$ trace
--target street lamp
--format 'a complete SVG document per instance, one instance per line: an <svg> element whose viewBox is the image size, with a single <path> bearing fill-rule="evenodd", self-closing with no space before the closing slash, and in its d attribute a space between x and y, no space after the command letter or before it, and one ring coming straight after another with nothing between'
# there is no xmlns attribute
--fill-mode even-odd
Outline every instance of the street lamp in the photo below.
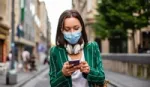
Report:
<svg viewBox="0 0 150 87"><path fill-rule="evenodd" d="M10 70L7 72L6 79L6 84L10 84L13 85L17 83L17 76L15 68L15 49L14 36L15 35L14 32L14 23L15 25L14 17L15 19L14 12L14 6L15 0L12 0L12 6L11 19L11 27L12 31L11 42L12 56L11 61L10 65L11 64Z"/></svg>

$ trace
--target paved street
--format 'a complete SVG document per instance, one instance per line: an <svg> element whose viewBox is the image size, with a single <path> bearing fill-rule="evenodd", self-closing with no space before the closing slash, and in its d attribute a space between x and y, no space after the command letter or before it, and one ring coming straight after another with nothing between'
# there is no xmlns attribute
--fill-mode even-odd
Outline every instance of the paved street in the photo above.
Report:
<svg viewBox="0 0 150 87"><path fill-rule="evenodd" d="M36 73L34 72L18 72L17 74L17 78L18 82L20 82L26 79L28 75L28 77L29 77L33 75L34 74ZM10 85L6 85L6 76L5 75L1 75L0 78L0 87L13 87Z"/></svg>
<svg viewBox="0 0 150 87"><path fill-rule="evenodd" d="M106 79L107 79L112 83L114 84L112 85L108 85L108 87L150 87L150 80L145 80L139 79L125 75L117 73L116 73L109 71L105 71L106 75ZM41 74L37 76L37 77L33 79L22 87L50 87L49 85L49 81L48 70L47 70L45 71Z"/></svg>
<svg viewBox="0 0 150 87"><path fill-rule="evenodd" d="M22 87L50 87L49 82L48 70L47 70L45 71L40 75L37 77L33 79ZM107 86L109 87L113 87L115 86L109 85Z"/></svg>
<svg viewBox="0 0 150 87"><path fill-rule="evenodd" d="M47 70L45 71L39 75L35 78L33 79L23 86L24 87L49 87L49 80L48 71L50 70Z"/></svg>
<svg viewBox="0 0 150 87"><path fill-rule="evenodd" d="M34 74L36 73L34 72L21 72L17 73L17 78L18 82L22 82L23 80L27 79L27 76L30 77ZM0 87L13 87L10 85L6 85L6 76L5 75L1 75L0 78Z"/></svg>
<svg viewBox="0 0 150 87"><path fill-rule="evenodd" d="M19 86L23 84L28 80L31 79L38 74L40 74L40 73L44 71L42 70L48 69L48 65L43 65L43 62L42 61L44 60L45 56L46 55L41 53L40 55L40 59L42 59L38 62L37 62L36 66L37 64L36 68L37 66L37 71L29 72L25 72L21 70L20 69L17 73L17 84L13 85L6 85L6 75L0 75L0 87L15 87ZM28 86L31 87L33 86Z"/></svg>
<svg viewBox="0 0 150 87"><path fill-rule="evenodd" d="M22 84L26 81L34 76L42 71L49 68L46 68L49 66L45 65L41 65L39 66L38 67L38 71L29 72L25 72L21 71L23 72L18 72L17 75L17 82L19 82L15 85L13 86L16 86ZM0 75L0 87L12 87L12 85L6 85L6 76L4 75Z"/></svg>
<svg viewBox="0 0 150 87"><path fill-rule="evenodd" d="M139 79L137 78L126 75L121 74L119 73L115 73L110 71L106 71L105 69L106 78L111 82L116 85L118 86L116 87L150 87L150 80Z"/></svg>

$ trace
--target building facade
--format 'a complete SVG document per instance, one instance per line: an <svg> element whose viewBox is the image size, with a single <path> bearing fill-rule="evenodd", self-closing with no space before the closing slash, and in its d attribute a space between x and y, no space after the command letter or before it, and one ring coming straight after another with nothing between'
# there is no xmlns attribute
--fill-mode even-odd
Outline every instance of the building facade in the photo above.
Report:
<svg viewBox="0 0 150 87"><path fill-rule="evenodd" d="M49 39L48 35L48 31L50 28L49 27L49 23L48 25L49 20L47 11L46 7L45 2L44 3L43 1L39 3L39 10L38 8L39 13L38 13L41 24L40 29L40 41L38 42L39 44L39 46L44 46L45 49L43 51L49 50L47 48L48 37ZM40 51L40 50L39 49L39 51Z"/></svg>
<svg viewBox="0 0 150 87"><path fill-rule="evenodd" d="M15 46L16 52L15 50L16 54L16 60L21 61L21 55L23 51L25 48L32 54L33 49L35 46L35 31L33 23L34 15L33 16L34 12L33 14L34 9L33 8L33 4L32 0L15 0L15 24L14 22L15 26L15 37L14 35L15 41Z"/></svg>
<svg viewBox="0 0 150 87"><path fill-rule="evenodd" d="M47 47L50 48L51 46L51 24L49 20L48 20L47 21ZM47 20L48 18L47 16Z"/></svg>
<svg viewBox="0 0 150 87"><path fill-rule="evenodd" d="M40 30L41 28L41 33L44 39L46 39L47 35L47 19L48 21L47 15L48 17L47 13L46 6L44 2L40 2L39 11L39 18L41 22L41 26Z"/></svg>
<svg viewBox="0 0 150 87"><path fill-rule="evenodd" d="M76 9L81 14L83 19L85 23L86 29L88 36L88 40L90 41L94 41L94 39L97 43L98 42L100 49L102 53L133 53L138 52L139 48L139 46L140 44L142 48L144 53L149 52L150 52L150 27L146 27L142 29L140 30L142 31L137 30L135 34L135 50L134 52L133 43L133 38L131 38L132 31L130 29L128 32L128 37L126 38L115 39L111 39L105 38L107 39L103 40L99 37L96 37L94 33L94 31L91 26L95 21L94 15L95 16L97 14L96 7L97 9L97 4L102 2L100 1L102 0L72 0L72 5L73 9Z"/></svg>
<svg viewBox="0 0 150 87"><path fill-rule="evenodd" d="M15 46L16 60L21 61L21 54L24 49L27 48L30 53L37 55L33 52L37 51L37 47L36 43L38 43L42 42L46 44L48 35L50 32L47 34L48 29L50 29L50 24L48 18L46 7L44 2L40 2L39 0L15 0L14 7L14 15L15 13L14 19L15 23L14 21L15 29L14 27L15 37L14 35L15 42ZM11 18L12 4L11 0L0 0L0 38L0 62L5 62L9 51L11 51L11 32L12 34L11 25Z"/></svg>
<svg viewBox="0 0 150 87"><path fill-rule="evenodd" d="M97 13L96 11L97 5L97 3L100 3L100 0L72 0L72 5L73 9L77 10L81 15L84 21L85 25L86 31L88 38L89 41L93 41L96 40L99 44L101 51L106 53L110 50L108 50L109 46L108 40L107 39L102 41L98 38L96 38L94 31L92 28L92 26L91 26L95 21L94 15L98 14Z"/></svg>
<svg viewBox="0 0 150 87"><path fill-rule="evenodd" d="M10 22L10 15L11 17L10 12L11 14L10 10L11 12L10 8L11 10L10 5L11 7L9 0L1 0L0 3L0 12L1 10L0 15L0 63L2 63L6 62L6 58L8 54L9 48L9 32L11 27Z"/></svg>
<svg viewBox="0 0 150 87"><path fill-rule="evenodd" d="M91 25L94 21L94 16L96 13L95 9L92 9L97 7L95 7L96 5L97 4L93 4L97 1L95 0L72 0L72 5L73 9L77 10L81 15L85 24L86 31L88 36L88 40L91 41L93 41L95 36L93 31L91 27Z"/></svg>
<svg viewBox="0 0 150 87"><path fill-rule="evenodd" d="M48 20L46 7L44 2L40 2L39 0L20 0L20 17L19 21L21 21L17 24L23 23L23 36L19 38L17 35L16 39L16 43L18 47L16 48L20 48L19 53L21 56L21 52L22 52L24 48L27 48L30 53L34 55L38 58L38 55L39 49L38 49L41 43L45 48L46 51L47 46L46 48L47 38L47 31L48 27L46 26L48 26L47 22Z"/></svg>

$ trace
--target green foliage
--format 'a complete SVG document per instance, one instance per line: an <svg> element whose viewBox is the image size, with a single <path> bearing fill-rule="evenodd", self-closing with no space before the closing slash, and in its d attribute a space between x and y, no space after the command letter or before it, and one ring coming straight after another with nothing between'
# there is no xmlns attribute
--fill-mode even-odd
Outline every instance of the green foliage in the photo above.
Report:
<svg viewBox="0 0 150 87"><path fill-rule="evenodd" d="M99 36L103 39L107 37L112 37L112 36L115 32L119 32L121 34L125 36L127 35L126 32L127 30L125 29L140 29L148 25L148 16L150 15L150 11L148 10L147 10L150 5L149 3L145 2L145 0L102 0L102 3L98 3L98 9L97 7L98 15L95 16L96 21L93 25L94 28L97 36ZM136 13L137 16L133 15L133 13Z"/></svg>

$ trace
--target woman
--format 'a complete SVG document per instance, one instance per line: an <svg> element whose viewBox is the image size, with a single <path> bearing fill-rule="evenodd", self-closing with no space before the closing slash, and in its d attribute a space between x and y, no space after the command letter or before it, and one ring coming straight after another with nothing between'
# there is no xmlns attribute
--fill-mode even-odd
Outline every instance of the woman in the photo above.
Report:
<svg viewBox="0 0 150 87"><path fill-rule="evenodd" d="M85 27L82 19L80 15L77 11L73 10L65 10L61 15L59 19L57 30L56 41L56 46L55 46L50 49L50 69L49 73L50 77L50 83L51 87L94 87L93 85L95 84L102 85L104 84L105 76L104 72L101 58L97 43L95 42L88 43L87 36L85 31ZM80 64L76 62L76 65L70 64L69 61L73 61L74 60L80 60Z"/></svg>

